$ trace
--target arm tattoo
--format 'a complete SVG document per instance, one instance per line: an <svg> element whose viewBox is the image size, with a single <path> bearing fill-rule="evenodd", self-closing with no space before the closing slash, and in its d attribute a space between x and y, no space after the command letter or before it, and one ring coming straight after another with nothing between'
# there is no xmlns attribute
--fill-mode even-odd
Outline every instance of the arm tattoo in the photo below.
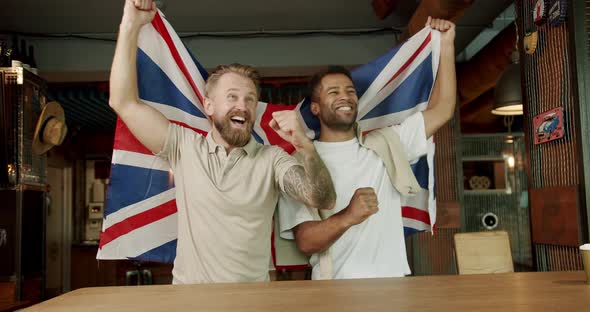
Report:
<svg viewBox="0 0 590 312"><path fill-rule="evenodd" d="M332 208L335 202L336 196L335 190L328 170L315 150L309 155L303 155L302 160L303 166L292 166L284 175L284 182L285 192L293 198L311 207L321 209L328 209Z"/></svg>

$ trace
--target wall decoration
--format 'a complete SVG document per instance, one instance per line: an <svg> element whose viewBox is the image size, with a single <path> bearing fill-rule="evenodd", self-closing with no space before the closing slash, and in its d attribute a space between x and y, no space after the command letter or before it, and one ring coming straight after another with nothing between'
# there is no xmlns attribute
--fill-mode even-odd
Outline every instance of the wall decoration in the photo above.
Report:
<svg viewBox="0 0 590 312"><path fill-rule="evenodd" d="M563 109L560 107L555 109L548 111L536 116L533 118L534 132L534 144L540 144L555 140L564 137L563 114Z"/></svg>
<svg viewBox="0 0 590 312"><path fill-rule="evenodd" d="M537 48L538 40L538 35L537 31L532 31L534 32L528 32L525 34L524 41L524 47L525 53L530 55L534 54Z"/></svg>
<svg viewBox="0 0 590 312"><path fill-rule="evenodd" d="M549 10L548 14L549 24L552 26L556 27L560 25L564 22L567 15L567 0L554 0Z"/></svg>
<svg viewBox="0 0 590 312"><path fill-rule="evenodd" d="M473 176L468 180L470 188L474 190L489 189L491 185L491 180L486 176Z"/></svg>
<svg viewBox="0 0 590 312"><path fill-rule="evenodd" d="M498 157L463 157L462 161L463 169L464 192L471 193L482 193L495 192L510 193L511 189L509 179L509 170L506 157L502 156Z"/></svg>
<svg viewBox="0 0 590 312"><path fill-rule="evenodd" d="M547 0L537 0L532 13L533 15L533 19L534 23L538 25L542 25L545 22L547 14L548 9L548 5L546 1Z"/></svg>

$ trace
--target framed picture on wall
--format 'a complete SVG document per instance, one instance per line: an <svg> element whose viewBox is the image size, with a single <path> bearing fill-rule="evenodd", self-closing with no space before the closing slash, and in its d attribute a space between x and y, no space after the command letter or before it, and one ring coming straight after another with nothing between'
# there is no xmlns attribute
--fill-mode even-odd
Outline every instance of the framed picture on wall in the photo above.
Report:
<svg viewBox="0 0 590 312"><path fill-rule="evenodd" d="M555 140L564 137L563 114L563 109L560 107L543 113L538 115L533 118L534 132L534 144L540 144Z"/></svg>

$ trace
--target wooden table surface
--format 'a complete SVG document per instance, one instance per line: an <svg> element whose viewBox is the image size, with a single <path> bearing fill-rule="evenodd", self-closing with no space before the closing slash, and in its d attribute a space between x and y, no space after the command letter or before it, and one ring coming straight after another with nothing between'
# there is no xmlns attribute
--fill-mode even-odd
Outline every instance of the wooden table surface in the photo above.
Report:
<svg viewBox="0 0 590 312"><path fill-rule="evenodd" d="M533 311L537 312L560 311L590 311L590 284L585 283L583 271L573 272L544 272L451 276L436 276L328 281L292 281L228 284L192 285L169 285L85 288L76 290L34 306L25 311L195 311L294 311L298 312L321 311L435 311L439 312L454 311Z"/></svg>

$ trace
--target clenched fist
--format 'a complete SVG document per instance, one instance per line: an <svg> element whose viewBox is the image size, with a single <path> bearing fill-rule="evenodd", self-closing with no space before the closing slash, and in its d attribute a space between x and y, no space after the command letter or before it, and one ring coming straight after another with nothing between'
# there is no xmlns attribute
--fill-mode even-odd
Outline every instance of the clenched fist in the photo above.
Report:
<svg viewBox="0 0 590 312"><path fill-rule="evenodd" d="M453 43L455 39L455 27L456 27L454 23L450 21L442 19L433 18L429 16L425 26L430 27L441 32L441 39L443 43Z"/></svg>
<svg viewBox="0 0 590 312"><path fill-rule="evenodd" d="M293 145L297 150L313 144L309 138L305 134L297 113L293 110L276 111L272 114L273 118L268 125L283 139Z"/></svg>
<svg viewBox="0 0 590 312"><path fill-rule="evenodd" d="M155 15L157 10L154 0L126 0L125 3L124 12L123 16L122 23L128 23L136 27L140 27L151 22Z"/></svg>
<svg viewBox="0 0 590 312"><path fill-rule="evenodd" d="M360 224L369 217L374 214L378 212L378 201L377 196L373 188L368 187L357 189L351 199L349 204L345 210L344 214L349 223L353 225Z"/></svg>

